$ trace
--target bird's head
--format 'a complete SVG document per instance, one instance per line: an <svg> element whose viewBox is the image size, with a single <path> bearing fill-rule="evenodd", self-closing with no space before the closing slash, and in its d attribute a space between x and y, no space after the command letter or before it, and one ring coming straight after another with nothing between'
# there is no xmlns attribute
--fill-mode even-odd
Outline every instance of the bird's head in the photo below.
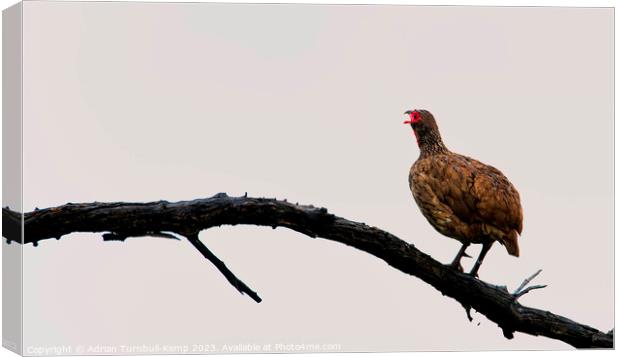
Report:
<svg viewBox="0 0 620 357"><path fill-rule="evenodd" d="M416 109L414 110L407 110L404 114L409 116L409 119L402 122L405 124L410 124L414 130L418 129L422 129L425 127L437 127L435 120L433 116L429 111L422 109Z"/></svg>
<svg viewBox="0 0 620 357"><path fill-rule="evenodd" d="M402 122L405 124L410 124L416 135L423 135L427 133L434 132L438 132L438 127L435 120L434 116L429 111L422 109L417 109L413 110L407 110L404 114L409 116L409 119Z"/></svg>
<svg viewBox="0 0 620 357"><path fill-rule="evenodd" d="M407 110L404 114L408 115L409 119L404 121L404 124L410 124L413 130L419 145L436 144L443 146L436 121L433 115L428 111L423 109Z"/></svg>

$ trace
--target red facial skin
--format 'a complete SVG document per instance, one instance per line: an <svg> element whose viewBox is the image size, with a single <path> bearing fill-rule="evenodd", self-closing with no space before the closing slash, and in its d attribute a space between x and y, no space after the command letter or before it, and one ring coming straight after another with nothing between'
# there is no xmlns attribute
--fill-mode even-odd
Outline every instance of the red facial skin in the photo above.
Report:
<svg viewBox="0 0 620 357"><path fill-rule="evenodd" d="M410 119L403 122L403 124L413 124L418 122L421 120L421 116L420 113L414 110L415 111L413 111L409 113ZM416 138L416 140L418 143L419 145L419 139L415 130L413 130L413 132Z"/></svg>
<svg viewBox="0 0 620 357"><path fill-rule="evenodd" d="M419 112L415 111L411 111L413 112L409 113L410 119L403 122L403 124L411 124L419 122L421 120L421 116Z"/></svg>

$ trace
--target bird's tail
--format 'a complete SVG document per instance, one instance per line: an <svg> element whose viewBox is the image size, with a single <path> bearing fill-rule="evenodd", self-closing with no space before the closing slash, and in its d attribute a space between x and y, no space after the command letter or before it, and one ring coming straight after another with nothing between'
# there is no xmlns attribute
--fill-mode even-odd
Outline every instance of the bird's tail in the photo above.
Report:
<svg viewBox="0 0 620 357"><path fill-rule="evenodd" d="M519 250L518 239L518 234L516 230L511 230L509 233L503 236L503 239L499 240L502 245L504 245L509 254L518 257L520 252Z"/></svg>

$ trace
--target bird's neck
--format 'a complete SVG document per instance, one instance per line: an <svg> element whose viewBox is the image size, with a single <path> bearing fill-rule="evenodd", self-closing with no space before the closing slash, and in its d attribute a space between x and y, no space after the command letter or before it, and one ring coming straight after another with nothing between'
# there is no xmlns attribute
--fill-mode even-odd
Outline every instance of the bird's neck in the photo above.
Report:
<svg viewBox="0 0 620 357"><path fill-rule="evenodd" d="M443 154L448 152L447 148L444 144L438 131L430 131L423 133L416 133L417 142L420 149L420 157L426 157L438 154Z"/></svg>

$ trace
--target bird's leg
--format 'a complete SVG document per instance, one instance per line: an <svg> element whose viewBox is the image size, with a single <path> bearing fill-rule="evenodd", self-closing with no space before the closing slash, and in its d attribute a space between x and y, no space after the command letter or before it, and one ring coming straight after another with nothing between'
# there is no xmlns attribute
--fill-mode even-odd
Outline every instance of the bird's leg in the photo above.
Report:
<svg viewBox="0 0 620 357"><path fill-rule="evenodd" d="M464 256L470 257L466 254L466 250L470 243L463 243L462 246L450 265L450 267L462 272L463 270L462 266L460 263L461 258Z"/></svg>
<svg viewBox="0 0 620 357"><path fill-rule="evenodd" d="M483 243L482 249L479 256L472 269L469 274L475 277L478 277L478 271L486 255L490 249L494 241L490 241L492 242L487 242Z"/></svg>

